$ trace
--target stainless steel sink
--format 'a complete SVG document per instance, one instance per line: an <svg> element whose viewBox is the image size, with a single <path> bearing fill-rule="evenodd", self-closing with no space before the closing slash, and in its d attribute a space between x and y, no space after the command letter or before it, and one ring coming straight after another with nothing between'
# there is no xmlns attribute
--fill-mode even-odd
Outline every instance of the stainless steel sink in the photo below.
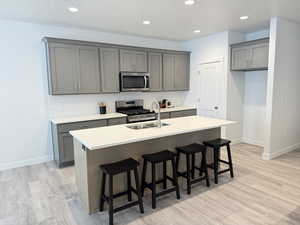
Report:
<svg viewBox="0 0 300 225"><path fill-rule="evenodd" d="M137 130L151 128L159 127L159 124L157 122L153 122L151 123L137 124L133 125L129 125L126 127L132 129ZM161 123L162 128L163 126L167 126L170 124L165 123Z"/></svg>

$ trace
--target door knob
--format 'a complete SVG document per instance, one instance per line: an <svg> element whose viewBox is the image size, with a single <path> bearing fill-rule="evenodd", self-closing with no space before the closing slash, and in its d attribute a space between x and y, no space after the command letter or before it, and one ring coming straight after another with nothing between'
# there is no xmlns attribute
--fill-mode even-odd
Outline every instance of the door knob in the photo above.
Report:
<svg viewBox="0 0 300 225"><path fill-rule="evenodd" d="M215 106L214 109L217 110L218 110L218 106Z"/></svg>

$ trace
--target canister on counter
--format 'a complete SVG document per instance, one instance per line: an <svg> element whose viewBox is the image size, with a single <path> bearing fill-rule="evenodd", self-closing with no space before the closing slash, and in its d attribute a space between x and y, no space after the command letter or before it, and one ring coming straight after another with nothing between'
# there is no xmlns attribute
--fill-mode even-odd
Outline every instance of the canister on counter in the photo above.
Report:
<svg viewBox="0 0 300 225"><path fill-rule="evenodd" d="M104 102L100 102L99 104L98 102L99 108L100 115L101 114L106 114L106 104Z"/></svg>

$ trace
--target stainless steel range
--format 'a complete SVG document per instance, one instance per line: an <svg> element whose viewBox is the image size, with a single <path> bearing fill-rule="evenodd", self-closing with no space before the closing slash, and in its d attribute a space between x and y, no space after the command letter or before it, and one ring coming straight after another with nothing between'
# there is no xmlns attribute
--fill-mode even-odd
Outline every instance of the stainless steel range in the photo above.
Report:
<svg viewBox="0 0 300 225"><path fill-rule="evenodd" d="M156 118L156 113L153 111L146 109L144 109L144 101L140 99L139 100L125 101L117 101L115 102L116 106L116 112L126 114L127 116L127 122L130 123L138 122L155 120Z"/></svg>

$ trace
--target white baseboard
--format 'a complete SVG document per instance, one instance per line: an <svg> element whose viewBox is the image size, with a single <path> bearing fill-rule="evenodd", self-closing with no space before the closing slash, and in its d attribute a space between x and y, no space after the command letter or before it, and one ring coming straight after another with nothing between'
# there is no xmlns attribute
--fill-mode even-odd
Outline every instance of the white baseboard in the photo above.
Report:
<svg viewBox="0 0 300 225"><path fill-rule="evenodd" d="M300 148L300 143L299 143L292 145L282 149L280 149L276 151L271 153L267 152L264 152L262 158L266 160L270 160L278 157L282 155L295 150Z"/></svg>
<svg viewBox="0 0 300 225"><path fill-rule="evenodd" d="M244 143L255 145L262 147L264 147L264 142L260 140L255 140L250 138L244 137L242 139L243 144Z"/></svg>
<svg viewBox="0 0 300 225"><path fill-rule="evenodd" d="M8 163L1 163L0 166L0 171L16 168L21 167L37 164L38 164L51 161L53 160L53 156L51 155L46 155L44 156L38 157L30 159L17 161L12 162Z"/></svg>

